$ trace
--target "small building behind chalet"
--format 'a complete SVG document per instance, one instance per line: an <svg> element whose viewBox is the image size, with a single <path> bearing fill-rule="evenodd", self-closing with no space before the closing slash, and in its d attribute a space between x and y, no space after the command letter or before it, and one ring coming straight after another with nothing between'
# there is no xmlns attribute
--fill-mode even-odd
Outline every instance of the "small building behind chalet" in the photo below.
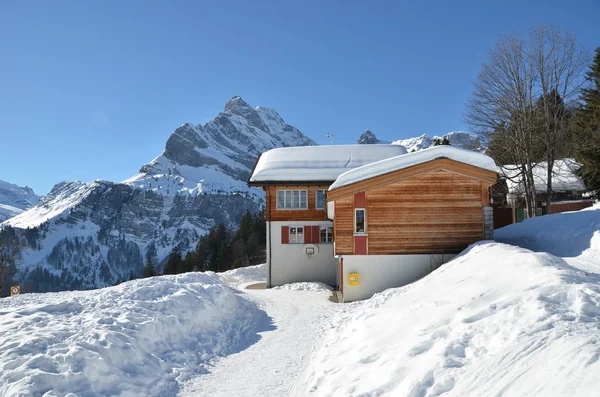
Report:
<svg viewBox="0 0 600 397"><path fill-rule="evenodd" d="M380 291L410 283L428 274L476 241L493 238L493 222L490 201L490 187L496 183L498 177L494 161L484 154L448 146L437 146L428 149L384 160L349 171L339 176L329 189L327 195L327 216L333 220L334 236L334 254L339 260L339 283L344 302L365 299Z"/></svg>
<svg viewBox="0 0 600 397"><path fill-rule="evenodd" d="M581 200L587 189L583 180L577 173L581 165L571 158L564 158L555 161L552 172L552 195L551 200L554 202ZM523 205L525 191L521 167L512 165L505 165L499 168L500 177L506 181L507 188L506 201L508 206L515 207ZM533 178L535 186L536 196L541 205L545 205L547 191L548 169L547 162L541 162L533 166Z"/></svg>
<svg viewBox="0 0 600 397"><path fill-rule="evenodd" d="M338 287L338 264L333 253L333 223L325 215L326 193L330 186L341 174L352 169L406 153L406 149L399 145L334 145L323 146L290 147L273 149L262 154L257 161L249 179L249 185L263 188L266 193L267 261L267 287L273 287L295 282L312 281Z"/></svg>

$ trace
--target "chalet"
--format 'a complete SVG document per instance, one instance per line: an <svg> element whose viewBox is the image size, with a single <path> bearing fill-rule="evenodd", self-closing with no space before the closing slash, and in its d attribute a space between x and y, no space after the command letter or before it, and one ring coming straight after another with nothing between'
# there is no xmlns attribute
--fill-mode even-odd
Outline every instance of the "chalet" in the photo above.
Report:
<svg viewBox="0 0 600 397"><path fill-rule="evenodd" d="M331 220L327 219L325 212L325 197L327 188L343 173L354 168L406 153L406 149L398 145L338 145L277 148L263 153L256 163L249 180L249 185L263 188L266 193L266 206L268 287L278 286L294 282L315 281L337 286L337 262L333 254L333 233Z"/></svg>
<svg viewBox="0 0 600 397"><path fill-rule="evenodd" d="M422 277L476 241L492 237L492 212L489 203L489 189L497 180L496 165L492 159L479 153L447 146L440 146L408 154L403 147L395 145L350 145L342 146L301 147L276 149L263 153L257 162L249 181L249 185L261 187L266 191L268 287L302 281L319 281L340 288L345 302L364 299L387 288L401 286Z"/></svg>
<svg viewBox="0 0 600 397"><path fill-rule="evenodd" d="M327 194L328 218L333 220L334 236L334 253L339 259L340 288L344 301L365 299L385 289L411 283L431 272L476 241L493 238L493 223L489 189L497 180L496 165L491 158L480 153L447 146L436 147L388 159L349 171L341 175L330 187Z"/></svg>

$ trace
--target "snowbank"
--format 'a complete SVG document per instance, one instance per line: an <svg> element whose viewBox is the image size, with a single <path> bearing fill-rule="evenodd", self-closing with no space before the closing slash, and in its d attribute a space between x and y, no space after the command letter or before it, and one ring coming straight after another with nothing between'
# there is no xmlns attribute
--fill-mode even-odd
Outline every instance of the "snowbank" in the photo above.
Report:
<svg viewBox="0 0 600 397"><path fill-rule="evenodd" d="M218 277L209 274L189 273L175 276L165 276L127 282L118 286L93 291L29 294L0 300L0 396L63 396L68 393L81 396L167 396L176 394L180 382L195 374L206 372L206 365L212 358L238 351L257 341L258 324L265 324L266 314L234 290L221 283Z"/></svg>
<svg viewBox="0 0 600 397"><path fill-rule="evenodd" d="M386 290L367 301L346 305L342 315L333 319L333 325L321 347L312 357L305 378L303 395L332 396L433 396L440 395L463 396L516 395L520 396L597 395L600 385L600 276L587 274L568 265L564 260L545 253L536 253L517 247L490 242L472 246L463 254L423 279L402 288Z"/></svg>
<svg viewBox="0 0 600 397"><path fill-rule="evenodd" d="M332 289L330 286L323 283L317 282L300 282L296 283L292 283L272 288L275 290L292 291L307 291L311 292L324 291L331 291Z"/></svg>
<svg viewBox="0 0 600 397"><path fill-rule="evenodd" d="M535 251L549 252L554 255L564 257L572 257L581 256L595 259L600 264L600 207L597 206L580 211L546 215L527 219L520 223L514 224L495 230L494 238L497 241L520 246Z"/></svg>
<svg viewBox="0 0 600 397"><path fill-rule="evenodd" d="M210 274L214 274L224 283L235 288L242 288L249 284L262 282L266 282L267 274L267 265L264 264L254 266L244 267L220 273L208 273Z"/></svg>

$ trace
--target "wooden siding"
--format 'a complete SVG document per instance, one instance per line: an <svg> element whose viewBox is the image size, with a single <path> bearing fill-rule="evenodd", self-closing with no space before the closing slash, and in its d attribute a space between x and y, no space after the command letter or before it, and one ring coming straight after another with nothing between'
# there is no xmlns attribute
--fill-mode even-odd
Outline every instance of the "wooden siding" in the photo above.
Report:
<svg viewBox="0 0 600 397"><path fill-rule="evenodd" d="M352 196L335 201L334 233L335 254L353 254L354 250L354 239L353 235L354 221L354 197Z"/></svg>
<svg viewBox="0 0 600 397"><path fill-rule="evenodd" d="M378 186L366 191L366 220L368 239L368 255L406 254L458 253L470 244L483 238L483 207L489 203L489 187L492 183L459 173L442 169L434 169L388 185ZM336 247L336 254L357 254L353 234L354 223L353 202L356 196L352 195L335 200L335 218L334 222Z"/></svg>
<svg viewBox="0 0 600 397"><path fill-rule="evenodd" d="M311 186L301 185L297 186L293 185L288 185L284 186L268 186L264 187L266 194L266 221L314 221L327 220L324 209L316 209L316 190L327 190L330 186ZM278 210L276 194L277 190L308 190L308 209L304 210Z"/></svg>
<svg viewBox="0 0 600 397"><path fill-rule="evenodd" d="M437 170L399 182L367 191L367 227L369 239L369 254L408 254L453 253L459 252L471 243L483 239L482 187L479 180L444 170Z"/></svg>

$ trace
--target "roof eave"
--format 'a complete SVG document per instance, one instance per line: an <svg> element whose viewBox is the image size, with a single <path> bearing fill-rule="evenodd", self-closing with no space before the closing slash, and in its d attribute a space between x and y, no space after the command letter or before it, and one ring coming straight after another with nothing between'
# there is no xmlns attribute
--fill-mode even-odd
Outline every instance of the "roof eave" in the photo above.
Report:
<svg viewBox="0 0 600 397"><path fill-rule="evenodd" d="M247 186L254 187L270 186L287 185L305 186L308 185L325 185L330 186L335 180L320 180L316 181L312 180L311 181L291 180L271 180L269 181L249 181Z"/></svg>

